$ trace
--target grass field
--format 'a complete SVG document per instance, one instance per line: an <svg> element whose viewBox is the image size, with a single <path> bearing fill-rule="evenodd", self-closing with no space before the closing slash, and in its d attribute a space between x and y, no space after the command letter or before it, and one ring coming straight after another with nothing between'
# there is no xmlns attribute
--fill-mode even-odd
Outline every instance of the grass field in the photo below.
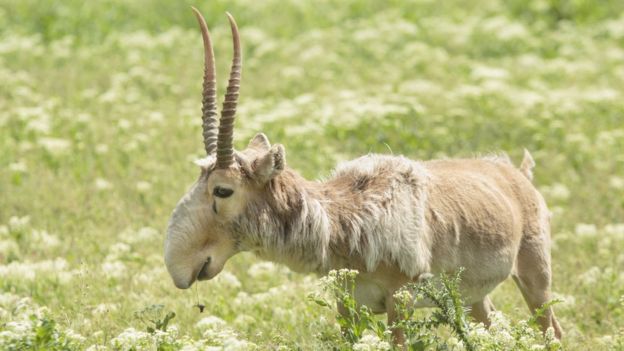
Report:
<svg viewBox="0 0 624 351"><path fill-rule="evenodd" d="M163 263L164 231L172 208L200 172L192 162L203 155L200 129L201 39L189 5L196 5L206 16L215 44L222 93L231 59L231 40L224 11L230 11L238 20L244 48L244 70L235 144L241 148L257 130L286 147L289 165L309 178L325 177L337 162L371 152L402 154L415 159L469 156L505 151L518 164L526 147L536 159L535 182L553 211L554 292L563 301L554 306L565 333L564 349L576 350L624 349L624 2L617 0L591 1L587 0L315 1L206 1L191 3L160 0L39 1L0 0L0 342L1 348L34 348L51 341L58 348L146 349L215 346L231 349L327 349L341 336L332 312L318 306L306 297L319 289L317 277L296 274L245 253L234 258L218 278L185 291L174 288ZM493 304L514 322L529 318L528 310L510 280L493 291ZM145 329L174 311L168 332L149 334ZM203 314L193 305L205 304Z"/></svg>

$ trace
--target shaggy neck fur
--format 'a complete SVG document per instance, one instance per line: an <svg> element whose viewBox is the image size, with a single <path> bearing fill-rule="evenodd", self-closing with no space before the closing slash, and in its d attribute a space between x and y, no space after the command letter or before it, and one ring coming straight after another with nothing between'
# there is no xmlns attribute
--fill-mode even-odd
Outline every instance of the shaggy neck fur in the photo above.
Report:
<svg viewBox="0 0 624 351"><path fill-rule="evenodd" d="M348 267L366 271L374 271L378 264L384 262L398 265L404 273L412 277L429 270L430 252L428 248L430 240L425 228L425 210L427 174L422 165L401 157L379 156L370 155L340 165L330 178L323 182L309 182L293 171L286 169L267 184L266 193L251 201L245 211L233 225L241 250L252 250L264 258L283 263L298 271L324 273L331 269Z"/></svg>

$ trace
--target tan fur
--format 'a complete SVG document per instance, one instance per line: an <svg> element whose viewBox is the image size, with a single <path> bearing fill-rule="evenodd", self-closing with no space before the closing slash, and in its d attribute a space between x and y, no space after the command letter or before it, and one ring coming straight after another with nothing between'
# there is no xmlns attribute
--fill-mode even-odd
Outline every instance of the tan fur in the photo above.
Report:
<svg viewBox="0 0 624 351"><path fill-rule="evenodd" d="M330 178L320 182L307 181L285 165L285 153L281 145L271 146L263 135L253 138L248 149L236 153L236 163L229 170L214 170L214 158L201 161L202 173L196 185L179 204L170 223L166 248L166 264L178 287L187 288L197 279L210 279L220 271L228 258L240 251L252 251L264 258L283 263L297 271L324 274L332 269L348 268L360 270L355 297L376 312L387 312L390 322L394 317L392 296L395 291L423 275L452 272L463 266L462 291L466 303L472 306L474 318L488 324L487 314L495 308L486 295L511 274L532 311L550 300L551 279L549 219L547 205L530 181L533 162L528 151L518 170L504 157L488 157L480 159L455 159L418 162L399 156L368 155L339 165ZM549 307L540 322L544 328L553 327L558 337L562 333L552 311ZM210 191L216 184L235 190L231 198L218 199ZM218 266L206 265L205 275L198 276L208 256ZM200 208L199 212L189 212L189 208ZM219 212L211 211L213 202Z"/></svg>

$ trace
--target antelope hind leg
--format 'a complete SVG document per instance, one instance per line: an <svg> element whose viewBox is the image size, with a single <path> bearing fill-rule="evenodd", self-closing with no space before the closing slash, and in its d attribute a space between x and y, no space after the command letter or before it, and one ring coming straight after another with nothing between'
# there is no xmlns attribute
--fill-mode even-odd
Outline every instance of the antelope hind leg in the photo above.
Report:
<svg viewBox="0 0 624 351"><path fill-rule="evenodd" d="M477 302L471 305L471 316L478 322L483 323L486 327L490 327L490 323L489 314L496 310L494 306L489 297L490 296L485 296L482 301Z"/></svg>
<svg viewBox="0 0 624 351"><path fill-rule="evenodd" d="M520 290L532 314L534 314L536 310L551 300L551 281L552 277L549 247L549 238L545 235L537 235L529 238L525 237L521 244L516 263L516 270L512 276L516 284ZM548 307L538 319L541 328L544 332L551 326L554 330L555 336L560 340L562 336L562 331L553 311L552 307Z"/></svg>

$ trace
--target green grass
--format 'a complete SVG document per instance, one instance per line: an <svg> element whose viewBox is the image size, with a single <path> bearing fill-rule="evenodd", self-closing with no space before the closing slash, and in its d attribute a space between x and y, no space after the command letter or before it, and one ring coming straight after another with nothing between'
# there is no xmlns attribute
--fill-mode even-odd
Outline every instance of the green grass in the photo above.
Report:
<svg viewBox="0 0 624 351"><path fill-rule="evenodd" d="M286 146L288 164L310 178L326 176L337 162L371 152L391 152L417 159L467 156L503 151L519 162L524 147L536 158L535 181L553 211L554 290L567 301L555 307L566 334L565 348L575 350L608 348L608 335L615 339L624 322L620 298L624 293L624 228L615 225L624 221L624 2L575 0L507 1L330 1L309 2L292 1L216 1L195 3L205 14L214 39L222 93L231 57L230 36L224 11L231 11L240 25L244 49L244 69L240 111L237 122L236 143L241 148L257 130ZM162 257L164 232L171 209L199 173L191 161L202 154L199 114L202 61L201 39L188 4L169 1L0 1L0 293L0 331L22 314L45 306L59 329L71 328L87 338L80 345L105 344L128 328L147 328L134 314L156 303L177 314L173 321L181 335L200 340L203 331L194 325L208 314L223 319L239 338L253 342L261 349L278 347L312 349L340 336L333 316L305 298L317 288L314 277L299 276L280 267L258 265L252 254L235 257L225 268L235 276L200 284L189 292L175 289L166 272ZM494 304L514 321L528 318L526 307L514 285L507 281L493 293ZM21 311L7 294L31 298ZM207 306L202 314L193 305L199 302ZM30 221L21 224L15 219L27 216Z"/></svg>

